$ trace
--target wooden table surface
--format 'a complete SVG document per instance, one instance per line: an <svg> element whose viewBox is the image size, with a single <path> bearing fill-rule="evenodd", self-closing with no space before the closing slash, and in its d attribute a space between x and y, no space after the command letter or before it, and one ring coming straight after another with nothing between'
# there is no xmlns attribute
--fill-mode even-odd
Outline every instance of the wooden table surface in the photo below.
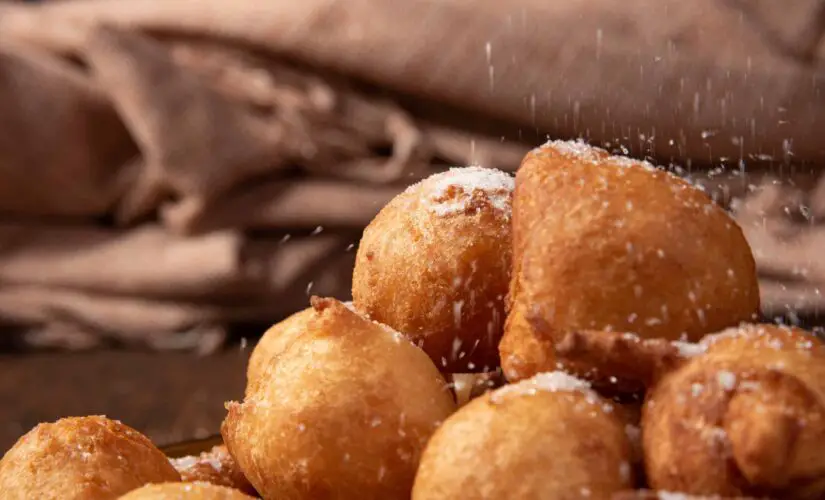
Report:
<svg viewBox="0 0 825 500"><path fill-rule="evenodd" d="M0 353L0 456L24 433L39 422L52 421L64 416L99 414L118 419L145 433L159 445L208 436L216 433L225 414L224 401L242 398L245 381L245 371L249 348L242 350L236 347L205 357L182 353L105 350L82 353Z"/></svg>

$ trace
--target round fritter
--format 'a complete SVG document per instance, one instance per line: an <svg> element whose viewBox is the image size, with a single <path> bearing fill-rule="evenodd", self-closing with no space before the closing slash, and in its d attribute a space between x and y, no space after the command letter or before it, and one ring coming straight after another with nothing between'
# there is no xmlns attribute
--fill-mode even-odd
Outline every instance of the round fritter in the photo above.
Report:
<svg viewBox="0 0 825 500"><path fill-rule="evenodd" d="M421 452L438 425L454 411L455 403L445 381L426 354L397 332L361 317L336 300L312 298L313 311L304 332L273 360L242 403L228 403L228 416L221 427L225 443L250 482L264 498L291 499L316 498L358 499L397 499L408 498Z"/></svg>
<svg viewBox="0 0 825 500"><path fill-rule="evenodd" d="M540 374L530 379L495 390L472 401L449 418L432 437L423 454L413 490L413 500L465 499L470 500L517 498L521 500L608 498L616 492L633 487L632 451L626 423L616 406L591 391L588 383L560 372Z"/></svg>
<svg viewBox="0 0 825 500"><path fill-rule="evenodd" d="M708 349L661 378L649 392L642 414L643 444L647 477L652 488L701 495L744 496L793 499L812 499L825 497L825 458L821 451L825 445L825 358L822 344L806 331L769 325L749 325L707 338L703 343Z"/></svg>
<svg viewBox="0 0 825 500"><path fill-rule="evenodd" d="M233 488L249 494L255 494L254 489L246 478L229 452L225 445L219 445L197 456L189 456L173 459L172 463L181 475L181 480L185 482L206 482L221 486Z"/></svg>
<svg viewBox="0 0 825 500"><path fill-rule="evenodd" d="M290 316L269 328L257 343L250 356L247 368L247 391L261 377L272 359L286 349L292 341L304 332L307 323L313 316L313 308L307 308Z"/></svg>
<svg viewBox="0 0 825 500"><path fill-rule="evenodd" d="M439 368L446 372L486 371L498 366L498 344L503 328L505 305L511 262L511 208L513 177L494 169L467 167L453 169L430 177L412 186L385 206L365 230L358 251L353 278L353 297L356 308L375 320L388 325L407 335L427 352Z"/></svg>
<svg viewBox="0 0 825 500"><path fill-rule="evenodd" d="M109 500L149 483L180 481L180 476L165 455L142 434L122 423L99 416L67 418L38 425L18 440L0 461L0 496L5 500Z"/></svg>
<svg viewBox="0 0 825 500"><path fill-rule="evenodd" d="M557 367L552 345L572 330L596 330L633 333L645 338L696 340L709 333L755 319L759 306L759 292L754 259L744 235L732 218L701 191L680 178L647 163L618 156L580 142L553 141L527 154L517 174L513 205L513 275L510 287L510 309L516 316L509 319L501 345L502 365L509 380L516 380ZM568 370L598 379L598 374L588 373L590 367L567 366Z"/></svg>
<svg viewBox="0 0 825 500"><path fill-rule="evenodd" d="M133 491L121 497L122 500L250 500L254 498L234 489L205 482L189 482L185 483L169 483L148 485Z"/></svg>

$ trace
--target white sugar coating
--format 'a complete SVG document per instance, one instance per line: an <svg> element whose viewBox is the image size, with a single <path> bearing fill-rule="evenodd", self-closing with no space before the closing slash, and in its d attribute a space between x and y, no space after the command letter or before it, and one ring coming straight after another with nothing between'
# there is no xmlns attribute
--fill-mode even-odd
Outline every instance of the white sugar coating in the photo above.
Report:
<svg viewBox="0 0 825 500"><path fill-rule="evenodd" d="M752 325L746 324L739 327L732 327L711 335L705 336L700 343L707 345L712 345L717 342L722 340L749 337L753 339L761 339L765 337L770 337L770 330L763 325ZM766 345L774 349L779 350L788 347L793 347L799 350L808 350L813 349L816 345L813 340L813 334L810 339L785 339L774 337L767 340ZM776 325L775 327L783 330L790 331L790 328L784 325Z"/></svg>
<svg viewBox="0 0 825 500"><path fill-rule="evenodd" d="M684 342L678 341L674 341L670 343L679 351L680 356L687 358L698 356L705 353L707 349L707 346L702 344L696 343Z"/></svg>
<svg viewBox="0 0 825 500"><path fill-rule="evenodd" d="M724 370L717 373L717 380L720 386L726 390L730 391L734 389L736 385L737 378L735 374L729 371Z"/></svg>
<svg viewBox="0 0 825 500"><path fill-rule="evenodd" d="M731 327L716 333L708 335L701 339L701 343L708 346L711 346L720 341L740 338L750 336L755 338L763 336L765 333L764 329L760 327L753 328L749 327Z"/></svg>
<svg viewBox="0 0 825 500"><path fill-rule="evenodd" d="M665 491L658 491L657 496L658 500L689 500L697 498L689 495L681 493Z"/></svg>
<svg viewBox="0 0 825 500"><path fill-rule="evenodd" d="M199 461L198 457L194 456L186 456L184 457L170 459L170 461L174 467L178 470L185 470L190 468L196 465Z"/></svg>
<svg viewBox="0 0 825 500"><path fill-rule="evenodd" d="M633 333L622 333L621 336L622 339L629 342L638 343L642 342L642 338L637 335Z"/></svg>
<svg viewBox="0 0 825 500"><path fill-rule="evenodd" d="M220 472L223 470L223 464L217 455L213 454L208 454L204 457L204 462L210 465L215 471Z"/></svg>
<svg viewBox="0 0 825 500"><path fill-rule="evenodd" d="M621 167L640 167L647 170L654 171L661 171L673 176L669 172L662 170L645 160L641 160L623 156L613 155L610 159L611 164Z"/></svg>
<svg viewBox="0 0 825 500"><path fill-rule="evenodd" d="M492 392L490 398L492 403L499 403L505 398L511 396L525 396L534 395L539 392L578 392L586 395L591 402L595 402L599 399L594 391L592 391L590 383L561 371L552 371L538 374L528 379L512 384L507 385Z"/></svg>
<svg viewBox="0 0 825 500"><path fill-rule="evenodd" d="M601 148L589 145L579 138L578 140L551 140L542 145L540 149L549 148L564 156L574 158L585 161L596 162L600 160L603 154L604 155L609 153Z"/></svg>
<svg viewBox="0 0 825 500"><path fill-rule="evenodd" d="M510 217L512 210L512 193L515 187L515 180L513 176L497 169L475 166L451 168L447 171L431 176L420 183L410 186L407 191L426 183L430 190L425 195L426 206L434 213L441 216L462 213L467 211L474 196L483 196L495 210L502 212L505 216Z"/></svg>
<svg viewBox="0 0 825 500"><path fill-rule="evenodd" d="M175 468L179 471L187 470L201 464L208 465L213 469L218 472L222 471L223 465L218 456L214 453L207 452L197 456L188 456L172 459L169 460Z"/></svg>
<svg viewBox="0 0 825 500"><path fill-rule="evenodd" d="M592 163L605 162L605 165L611 165L624 168L633 167L639 167L649 170L656 171L661 170L645 160L639 160L625 156L613 155L601 148L587 144L581 139L575 140L551 140L542 145L540 149L549 148L564 156Z"/></svg>
<svg viewBox="0 0 825 500"><path fill-rule="evenodd" d="M628 439L634 446L641 443L641 430L638 426L631 424L625 424L625 433Z"/></svg>

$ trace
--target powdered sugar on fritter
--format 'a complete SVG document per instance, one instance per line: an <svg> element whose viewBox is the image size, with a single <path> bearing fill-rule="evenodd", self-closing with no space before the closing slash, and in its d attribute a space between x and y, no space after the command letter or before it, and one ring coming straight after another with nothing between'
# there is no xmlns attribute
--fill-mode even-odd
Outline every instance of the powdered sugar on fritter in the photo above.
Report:
<svg viewBox="0 0 825 500"><path fill-rule="evenodd" d="M468 212L475 197L483 196L492 207L510 217L512 205L512 195L515 185L515 180L512 176L500 170L475 166L460 168L452 168L448 171L433 175L424 181L431 187L431 191L425 194L427 203L431 211L441 216Z"/></svg>
<svg viewBox="0 0 825 500"><path fill-rule="evenodd" d="M598 398L588 382L560 371L545 373L541 373L530 378L513 384L507 385L495 391L491 394L491 402L495 403L499 403L505 398L509 396L516 396L533 395L539 392L579 392L592 397L595 402Z"/></svg>
<svg viewBox="0 0 825 500"><path fill-rule="evenodd" d="M579 139L567 141L561 140L551 140L544 144L540 149L551 149L560 155L579 160L594 163L601 162L618 167L627 168L634 167L638 167L653 171L660 170L650 163L646 161L618 155L612 155L604 149L590 145Z"/></svg>
<svg viewBox="0 0 825 500"><path fill-rule="evenodd" d="M604 156L608 154L605 150L588 144L581 140L572 140L568 141L562 140L551 140L542 145L540 149L549 148L562 155L584 161L593 162L600 161Z"/></svg>
<svg viewBox="0 0 825 500"><path fill-rule="evenodd" d="M670 342L678 351L681 357L688 358L698 356L705 353L707 349L707 346L702 344L693 343L677 341Z"/></svg>
<svg viewBox="0 0 825 500"><path fill-rule="evenodd" d="M658 491L657 496L658 500L691 500L697 497L692 497L686 494L674 492L664 491Z"/></svg>
<svg viewBox="0 0 825 500"><path fill-rule="evenodd" d="M199 463L199 458L195 456L187 456L183 457L177 458L172 458L168 461L178 470L184 470L189 469L195 466Z"/></svg>

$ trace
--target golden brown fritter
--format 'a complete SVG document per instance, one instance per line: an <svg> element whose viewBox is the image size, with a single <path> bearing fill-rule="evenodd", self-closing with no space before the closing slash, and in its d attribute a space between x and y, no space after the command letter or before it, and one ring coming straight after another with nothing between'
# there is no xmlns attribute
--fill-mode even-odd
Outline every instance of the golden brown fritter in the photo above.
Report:
<svg viewBox="0 0 825 500"><path fill-rule="evenodd" d="M52 423L40 424L19 439L0 461L0 497L4 500L113 500L125 493L149 483L179 481L180 477L165 455L143 435L122 423L99 416L65 418Z"/></svg>
<svg viewBox="0 0 825 500"><path fill-rule="evenodd" d="M323 498L352 499L399 499L408 497L421 452L438 425L454 411L455 404L443 378L426 354L397 332L362 317L335 300L312 298L313 312L304 332L270 364L259 383L247 394L243 403L229 403L222 431L226 444L251 483L264 498L283 499Z"/></svg>
<svg viewBox="0 0 825 500"><path fill-rule="evenodd" d="M407 335L425 350L441 370L447 372L487 371L498 366L498 343L502 333L511 261L511 206L513 179L510 175L493 169L468 167L437 174L409 188L386 205L364 231L357 255L353 278L353 295L355 307L375 320L388 325Z"/></svg>
<svg viewBox="0 0 825 500"><path fill-rule="evenodd" d="M487 500L511 498L523 500L609 498L612 493L633 487L631 445L626 429L626 423L614 405L590 390L588 383L560 372L545 373L478 397L459 410L442 425L429 442L422 458L413 491L413 500Z"/></svg>
<svg viewBox="0 0 825 500"><path fill-rule="evenodd" d="M760 305L754 258L739 226L701 191L673 175L644 162L617 156L579 142L553 141L527 154L517 174L513 205L513 274L510 286L510 314L500 348L503 368L509 380L516 380L557 367L551 346L568 332L581 330L631 332L645 338L698 340L703 335L754 319ZM572 371L598 379L589 366L567 366Z"/></svg>
<svg viewBox="0 0 825 500"><path fill-rule="evenodd" d="M292 341L304 332L307 323L313 314L312 308L307 308L290 316L269 328L257 343L250 356L247 368L247 390L261 377L272 359L286 349Z"/></svg>
<svg viewBox="0 0 825 500"><path fill-rule="evenodd" d="M648 479L652 487L696 494L734 496L767 496L786 499L821 498L825 493L825 457L821 454L825 443L825 361L820 344L802 331L792 332L803 339L793 338L776 326L746 326L745 335L735 340L709 344L707 353L696 357L679 369L662 377L648 396L643 413L643 441Z"/></svg>
<svg viewBox="0 0 825 500"><path fill-rule="evenodd" d="M642 442L647 480L652 488L665 491L678 491L694 495L734 497L746 496L791 499L813 499L825 496L825 462L821 450L825 445L825 346L811 334L803 330L772 325L745 325L703 338L698 345L670 344L661 340L643 340L615 334L612 342L605 341L605 332L574 332L558 345L559 354L579 361L587 360L632 378L634 369L649 388L642 412Z"/></svg>

